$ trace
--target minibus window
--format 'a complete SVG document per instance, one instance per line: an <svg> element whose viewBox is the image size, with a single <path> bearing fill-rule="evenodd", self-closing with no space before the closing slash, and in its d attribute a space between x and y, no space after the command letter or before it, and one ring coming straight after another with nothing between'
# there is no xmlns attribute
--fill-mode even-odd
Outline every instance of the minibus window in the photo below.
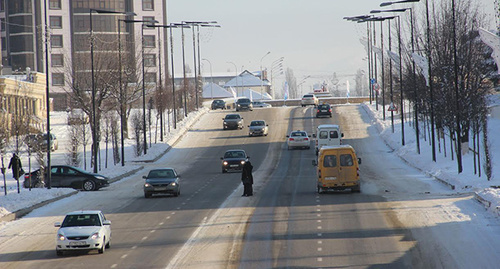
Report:
<svg viewBox="0 0 500 269"><path fill-rule="evenodd" d="M320 131L319 138L322 139L327 139L328 137L328 132L326 131Z"/></svg>
<svg viewBox="0 0 500 269"><path fill-rule="evenodd" d="M323 166L326 167L335 167L336 165L336 155L327 155L324 157Z"/></svg>
<svg viewBox="0 0 500 269"><path fill-rule="evenodd" d="M340 155L340 165L343 166L353 166L353 160L351 155L349 154L344 154Z"/></svg>
<svg viewBox="0 0 500 269"><path fill-rule="evenodd" d="M339 138L338 136L338 132L336 131L330 131L330 138L336 138L334 139Z"/></svg>

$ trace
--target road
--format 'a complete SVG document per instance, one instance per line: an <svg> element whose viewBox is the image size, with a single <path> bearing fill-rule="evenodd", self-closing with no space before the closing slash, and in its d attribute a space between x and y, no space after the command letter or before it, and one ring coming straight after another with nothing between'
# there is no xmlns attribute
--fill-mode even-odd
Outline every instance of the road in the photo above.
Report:
<svg viewBox="0 0 500 269"><path fill-rule="evenodd" d="M495 250L500 247L498 220L489 217L469 194L458 194L401 161L382 142L366 113L357 105L335 106L334 118L313 118L313 109L296 107L256 109L252 112L241 112L247 126L252 119L264 119L270 124L270 134L266 137L248 137L247 129L222 131L222 119L226 111L210 111L158 162L145 164L145 170L97 192L84 192L40 208L20 220L9 223L0 230L0 268L285 268L379 267L390 268L495 268L499 260ZM361 159L362 192L357 195L345 192L321 194L315 193L314 150L287 150L284 142L286 133L292 129L301 129L310 132L320 123L339 123L343 128L345 143L353 145ZM56 229L52 223L62 220L64 213L82 209L101 209L112 222L113 235L110 249L102 256L96 252L68 254L61 258L56 256L54 246ZM177 197L161 196L145 199L142 192L143 178L149 168L174 167L181 175L181 195ZM241 197L242 190L239 173L221 174L220 159L226 149L246 149L255 168L255 196Z"/></svg>

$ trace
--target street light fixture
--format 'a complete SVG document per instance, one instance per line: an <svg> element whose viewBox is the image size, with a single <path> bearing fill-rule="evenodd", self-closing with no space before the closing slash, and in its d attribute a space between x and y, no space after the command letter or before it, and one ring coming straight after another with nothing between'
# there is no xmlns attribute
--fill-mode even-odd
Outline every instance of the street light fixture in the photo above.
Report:
<svg viewBox="0 0 500 269"><path fill-rule="evenodd" d="M401 1L385 2L381 3L380 6L381 7L388 6L393 4L406 3L412 3L421 1L419 0L403 0Z"/></svg>
<svg viewBox="0 0 500 269"><path fill-rule="evenodd" d="M141 27L141 47L142 69L142 86L143 108L143 130L144 142L143 140L144 155L148 154L147 153L147 141L146 120L146 106L145 85L145 73L144 52L144 26L148 24L154 24L159 22L155 20L122 20L126 23L144 23Z"/></svg>
<svg viewBox="0 0 500 269"><path fill-rule="evenodd" d="M96 9L89 9L90 27L90 38L91 60L91 77L92 99L92 126L93 124L92 132L92 140L93 140L92 144L93 172L97 173L97 155L99 144L97 140L97 131L96 129L98 125L96 123L97 118L96 117L96 102L95 98L96 90L95 86L94 69L94 45L93 26L92 13L94 12L100 14L110 14L129 15L133 14L129 12L122 12L106 10Z"/></svg>

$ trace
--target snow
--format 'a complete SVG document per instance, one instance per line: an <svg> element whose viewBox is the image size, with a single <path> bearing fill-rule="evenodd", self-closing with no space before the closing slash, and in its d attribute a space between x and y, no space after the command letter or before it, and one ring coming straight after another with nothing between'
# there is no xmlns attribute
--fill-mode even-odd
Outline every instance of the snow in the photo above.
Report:
<svg viewBox="0 0 500 269"><path fill-rule="evenodd" d="M399 114L394 113L394 134L391 127L390 112L386 112L386 121L382 119L382 106L377 112L374 101L373 104L365 103L360 106L372 117L372 124L376 125L385 143L395 151L393 152L407 163L449 186L453 188L458 192L473 193L478 201L482 202L492 213L499 214L500 202L500 190L491 186L500 186L500 157L496 156L500 151L500 136L496 135L500 132L500 119L490 118L488 123L489 129L490 149L493 165L493 176L489 182L486 178L483 167L481 177L474 173L473 156L471 151L463 157L463 172L458 175L456 160L451 159L449 147L450 141L446 141L446 158L442 146L440 151L436 148L437 161L433 163L429 141L429 137L425 140L421 137L420 141L421 149L421 154L417 154L415 133L412 124L413 120L405 123L405 145L401 146L401 128ZM134 139L127 139L125 144L126 166L122 167L120 163L115 166L110 159L107 168L103 163L98 173L114 178L141 167L140 161L154 161L163 155L199 117L208 111L206 107L188 114L186 118L177 124L177 129L172 128L166 134L164 143L158 141L151 144L146 155L135 157L133 150ZM78 192L72 189L59 188L45 189L25 189L21 187L20 193L17 193L17 183L12 177L11 170L7 169L5 174L8 194L4 195L3 185L0 189L0 220L19 210L24 209L48 200ZM59 141L59 149L52 154L52 164L64 163L68 138L66 130L66 120L67 114L63 112L51 113L51 121L53 130ZM22 152L21 159L24 167L27 172L28 155ZM105 156L105 152L102 148L100 156ZM3 157L10 159L10 155ZM86 158L90 157L89 151ZM89 166L86 170L91 171ZM22 178L19 183L22 185Z"/></svg>

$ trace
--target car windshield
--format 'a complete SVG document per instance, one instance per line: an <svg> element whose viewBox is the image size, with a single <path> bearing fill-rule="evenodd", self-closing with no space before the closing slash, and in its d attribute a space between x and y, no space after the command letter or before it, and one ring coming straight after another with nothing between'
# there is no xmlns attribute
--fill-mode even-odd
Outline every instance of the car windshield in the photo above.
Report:
<svg viewBox="0 0 500 269"><path fill-rule="evenodd" d="M223 103L223 101L221 100L215 100L214 103L216 104Z"/></svg>
<svg viewBox="0 0 500 269"><path fill-rule="evenodd" d="M250 99L238 99L238 101L236 102L241 103L250 103Z"/></svg>
<svg viewBox="0 0 500 269"><path fill-rule="evenodd" d="M292 132L291 136L298 136L303 137L307 136L305 132Z"/></svg>
<svg viewBox="0 0 500 269"><path fill-rule="evenodd" d="M302 97L307 98L311 98L314 96L312 95L305 95Z"/></svg>
<svg viewBox="0 0 500 269"><path fill-rule="evenodd" d="M240 119L240 116L236 114L229 114L231 115L226 115L226 117L224 118L229 119Z"/></svg>
<svg viewBox="0 0 500 269"><path fill-rule="evenodd" d="M250 125L251 126L264 126L265 124L265 122L263 121L252 121Z"/></svg>
<svg viewBox="0 0 500 269"><path fill-rule="evenodd" d="M225 153L224 158L245 158L245 152L241 151L229 151Z"/></svg>
<svg viewBox="0 0 500 269"><path fill-rule="evenodd" d="M151 170L148 175L148 178L171 178L175 177L175 172L171 169L164 169L160 170Z"/></svg>
<svg viewBox="0 0 500 269"><path fill-rule="evenodd" d="M64 220L61 226L62 227L69 227L88 226L101 226L101 222L99 218L98 214L78 214L76 215L67 215Z"/></svg>

